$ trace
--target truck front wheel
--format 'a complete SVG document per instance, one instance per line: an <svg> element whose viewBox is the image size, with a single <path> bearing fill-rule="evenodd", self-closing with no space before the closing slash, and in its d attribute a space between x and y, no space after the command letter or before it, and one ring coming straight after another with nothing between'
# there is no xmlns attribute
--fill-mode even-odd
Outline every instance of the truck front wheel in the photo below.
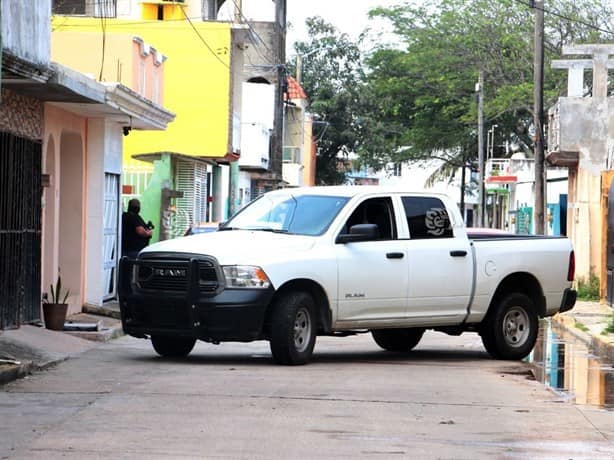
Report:
<svg viewBox="0 0 614 460"><path fill-rule="evenodd" d="M154 350L160 355L164 357L185 357L191 352L197 339L160 336L152 336L151 339Z"/></svg>
<svg viewBox="0 0 614 460"><path fill-rule="evenodd" d="M480 333L484 346L489 354L496 359L516 360L524 358L531 352L536 342L538 330L538 319L533 302L528 296L518 293L513 293L502 298L500 302L491 306L492 311L487 315Z"/></svg>
<svg viewBox="0 0 614 460"><path fill-rule="evenodd" d="M404 329L389 329L373 330L371 331L373 338L378 345L385 350L393 352L408 352L417 346L425 331L423 328L408 328Z"/></svg>
<svg viewBox="0 0 614 460"><path fill-rule="evenodd" d="M316 340L316 327L315 306L312 298L307 292L289 292L279 297L273 306L270 341L270 347L274 361L279 364L288 365L302 365L308 362L312 354Z"/></svg>

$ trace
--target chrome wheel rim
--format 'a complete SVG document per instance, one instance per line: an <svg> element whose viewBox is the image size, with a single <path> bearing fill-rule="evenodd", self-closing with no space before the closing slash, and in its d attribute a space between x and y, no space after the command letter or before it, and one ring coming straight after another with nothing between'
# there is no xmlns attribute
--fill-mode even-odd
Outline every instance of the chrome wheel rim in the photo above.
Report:
<svg viewBox="0 0 614 460"><path fill-rule="evenodd" d="M522 307L512 307L505 315L503 321L503 336L506 343L508 345L515 348L523 346L527 341L530 331L530 321L527 313Z"/></svg>
<svg viewBox="0 0 614 460"><path fill-rule="evenodd" d="M311 334L311 319L308 310L305 308L300 308L296 315L294 325L294 343L295 349L299 352L305 351L309 345Z"/></svg>

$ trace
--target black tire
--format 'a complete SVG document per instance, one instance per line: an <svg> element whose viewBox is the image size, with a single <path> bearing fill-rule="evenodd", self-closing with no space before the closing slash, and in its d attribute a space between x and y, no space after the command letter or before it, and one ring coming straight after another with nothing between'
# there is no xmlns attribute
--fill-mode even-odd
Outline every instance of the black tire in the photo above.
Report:
<svg viewBox="0 0 614 460"><path fill-rule="evenodd" d="M274 361L278 364L287 365L299 365L306 364L310 359L315 345L317 324L316 325L315 306L313 299L307 292L289 292L278 298L273 306L271 324L270 347Z"/></svg>
<svg viewBox="0 0 614 460"><path fill-rule="evenodd" d="M196 339L188 338L182 338L162 336L152 336L151 339L154 350L161 356L166 357L185 357L191 352L196 343Z"/></svg>
<svg viewBox="0 0 614 460"><path fill-rule="evenodd" d="M383 349L392 352L408 352L417 346L425 331L423 328L406 328L404 329L389 329L373 330L371 331L374 341Z"/></svg>
<svg viewBox="0 0 614 460"><path fill-rule="evenodd" d="M480 332L483 344L489 354L495 359L514 360L521 360L530 353L536 343L538 331L538 317L532 300L526 295L519 293L514 293L502 297L500 301L491 306L491 310L485 319Z"/></svg>

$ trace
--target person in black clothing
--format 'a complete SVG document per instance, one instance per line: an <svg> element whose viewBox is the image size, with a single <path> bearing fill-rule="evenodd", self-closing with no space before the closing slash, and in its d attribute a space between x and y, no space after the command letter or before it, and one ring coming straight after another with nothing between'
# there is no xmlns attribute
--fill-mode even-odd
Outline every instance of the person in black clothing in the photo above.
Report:
<svg viewBox="0 0 614 460"><path fill-rule="evenodd" d="M130 258L136 258L140 250L147 246L152 235L153 226L150 222L146 224L139 214L140 210L140 201L137 199L131 199L128 204L128 210L122 214L122 254Z"/></svg>

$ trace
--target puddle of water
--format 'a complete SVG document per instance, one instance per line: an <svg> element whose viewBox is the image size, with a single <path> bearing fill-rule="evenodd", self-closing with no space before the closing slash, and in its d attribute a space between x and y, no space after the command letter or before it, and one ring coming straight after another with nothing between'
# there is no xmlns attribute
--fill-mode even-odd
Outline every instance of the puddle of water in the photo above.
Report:
<svg viewBox="0 0 614 460"><path fill-rule="evenodd" d="M586 345L570 335L553 330L550 320L546 319L541 322L537 343L528 360L532 365L532 370L536 380L548 386L560 395L563 400L568 400L577 404L599 407L614 411L614 368L593 355Z"/></svg>

